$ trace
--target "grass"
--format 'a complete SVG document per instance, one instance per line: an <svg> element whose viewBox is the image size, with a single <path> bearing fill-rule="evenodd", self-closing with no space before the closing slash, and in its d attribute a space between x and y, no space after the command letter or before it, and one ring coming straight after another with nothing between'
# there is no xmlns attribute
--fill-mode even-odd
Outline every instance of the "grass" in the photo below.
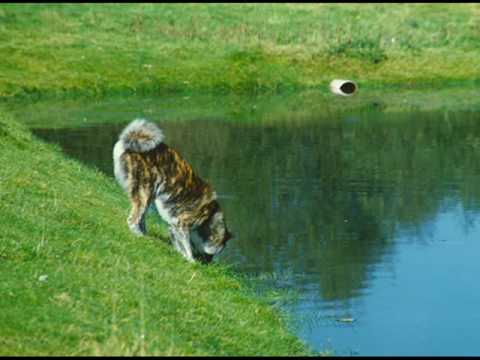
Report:
<svg viewBox="0 0 480 360"><path fill-rule="evenodd" d="M155 94L176 91L204 91L254 93L317 88L325 88L333 78L352 78L362 87L407 86L431 86L462 82L478 82L480 73L478 34L480 27L480 4L46 4L1 4L0 9L0 52L5 55L0 63L0 97L85 95L96 96L124 93Z"/></svg>
<svg viewBox="0 0 480 360"><path fill-rule="evenodd" d="M151 236L135 238L128 231L125 221L128 210L128 201L117 185L104 175L65 157L53 146L40 142L4 112L0 114L0 162L9 165L0 167L0 238L0 294L0 354L5 355L306 355L311 354L303 344L287 330L284 317L260 298L227 268L221 265L205 266L188 263L167 244L164 228L160 225L150 226Z"/></svg>

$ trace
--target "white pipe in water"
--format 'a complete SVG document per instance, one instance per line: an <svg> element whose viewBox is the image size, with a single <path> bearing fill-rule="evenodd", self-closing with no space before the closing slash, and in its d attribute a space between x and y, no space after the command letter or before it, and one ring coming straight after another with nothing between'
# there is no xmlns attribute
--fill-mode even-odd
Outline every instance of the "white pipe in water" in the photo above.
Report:
<svg viewBox="0 0 480 360"><path fill-rule="evenodd" d="M352 81L351 80L347 80L335 79L330 84L330 90L335 94L345 96L350 96L354 93L355 93L357 89L357 85Z"/></svg>

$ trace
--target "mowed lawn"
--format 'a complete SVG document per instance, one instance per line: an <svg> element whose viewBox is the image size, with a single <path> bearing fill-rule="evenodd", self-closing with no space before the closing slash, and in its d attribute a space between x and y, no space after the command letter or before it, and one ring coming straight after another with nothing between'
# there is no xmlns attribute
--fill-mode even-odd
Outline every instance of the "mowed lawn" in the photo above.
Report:
<svg viewBox="0 0 480 360"><path fill-rule="evenodd" d="M117 93L153 93L200 90L250 93L324 87L334 78L353 78L363 87L394 86L434 86L448 83L478 81L480 73L480 43L477 38L480 31L480 4L43 4L0 4L0 51L3 55L0 64L0 96L6 97L30 95L53 96L73 95L78 93L96 96Z"/></svg>

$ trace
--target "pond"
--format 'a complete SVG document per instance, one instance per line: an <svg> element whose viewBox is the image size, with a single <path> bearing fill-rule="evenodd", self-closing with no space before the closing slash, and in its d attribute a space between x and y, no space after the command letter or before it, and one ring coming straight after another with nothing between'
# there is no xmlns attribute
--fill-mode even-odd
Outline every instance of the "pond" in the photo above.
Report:
<svg viewBox="0 0 480 360"><path fill-rule="evenodd" d="M350 99L341 99L325 94L248 98L196 96L112 99L89 103L85 101L46 102L13 107L12 111L29 125L38 137L59 144L66 153L113 176L112 148L122 128L135 117L147 117L163 127L167 143L177 149L202 177L214 185L236 239L231 242L218 260L262 283L295 293L294 299L282 305L292 317L293 330L317 351L331 350L338 355L480 355L480 287L477 281L480 271L480 104L478 90L453 90L425 93L421 91L389 95L360 93Z"/></svg>

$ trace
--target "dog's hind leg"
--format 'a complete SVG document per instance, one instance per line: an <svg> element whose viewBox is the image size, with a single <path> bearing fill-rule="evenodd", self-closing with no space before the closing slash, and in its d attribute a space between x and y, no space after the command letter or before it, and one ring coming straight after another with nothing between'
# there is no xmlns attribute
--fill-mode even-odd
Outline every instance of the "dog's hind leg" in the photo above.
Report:
<svg viewBox="0 0 480 360"><path fill-rule="evenodd" d="M146 215L149 205L150 201L150 197L147 193L143 192L132 192L130 196L131 200L131 208L129 216L127 221L130 229L135 235L142 235L146 234L146 228L145 219Z"/></svg>

